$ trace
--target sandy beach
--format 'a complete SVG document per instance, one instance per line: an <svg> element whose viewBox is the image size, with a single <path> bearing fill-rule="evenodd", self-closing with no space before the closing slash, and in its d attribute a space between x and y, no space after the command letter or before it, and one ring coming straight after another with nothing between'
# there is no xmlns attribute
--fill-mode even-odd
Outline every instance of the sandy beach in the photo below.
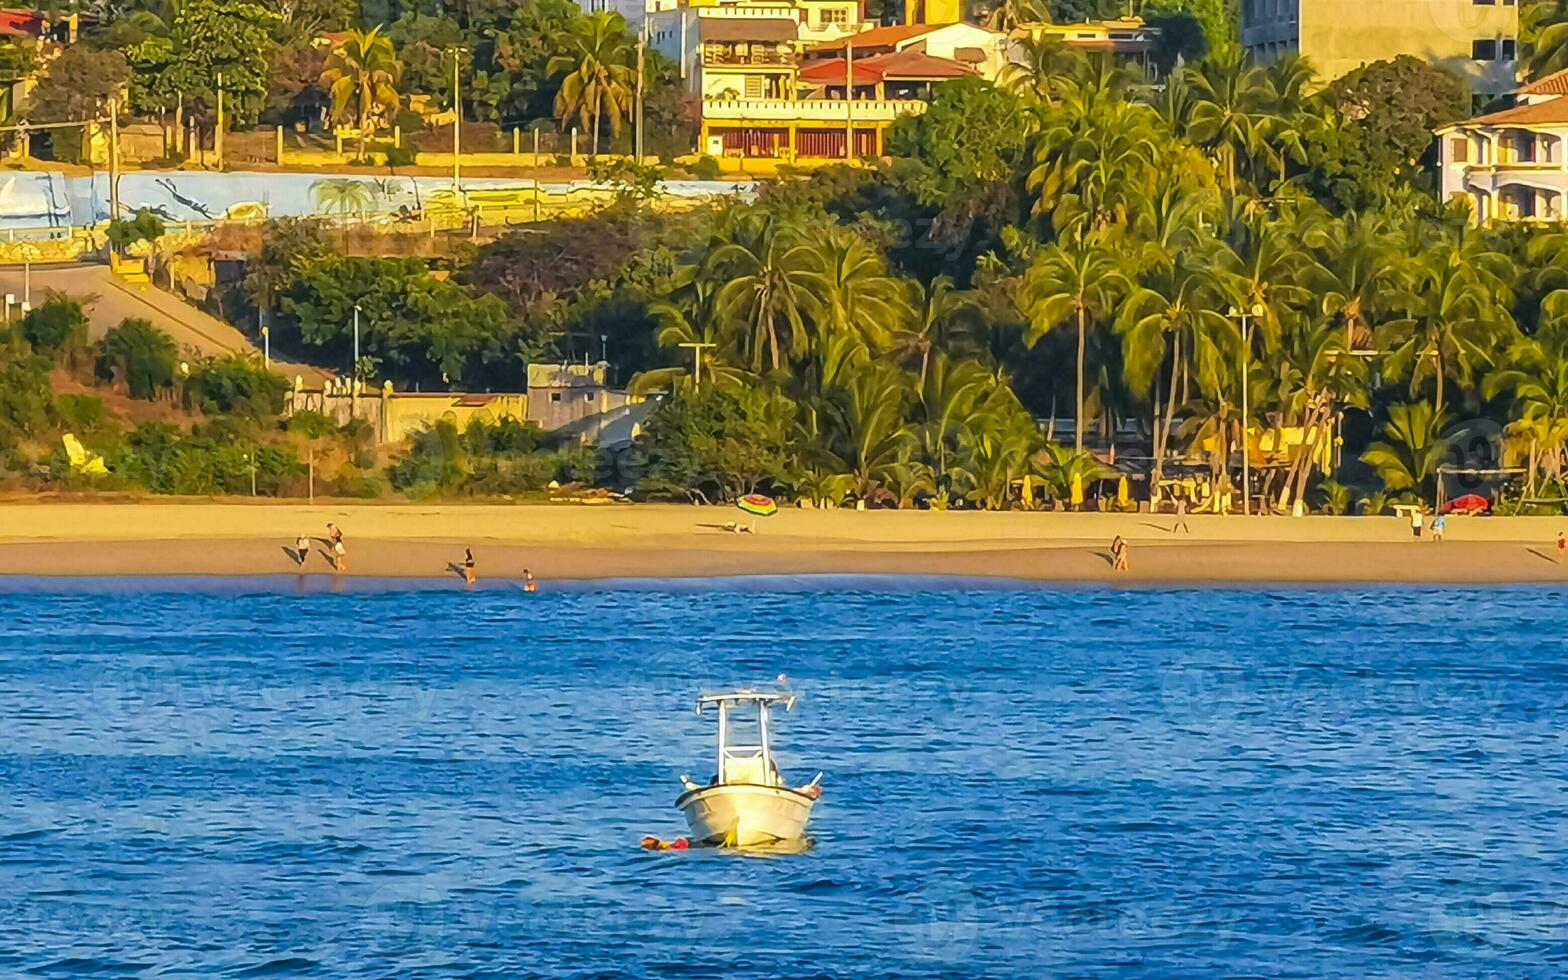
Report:
<svg viewBox="0 0 1568 980"><path fill-rule="evenodd" d="M346 531L347 575L396 578L458 577L465 546L475 549L480 580L515 579L529 568L539 579L660 578L819 573L975 576L1083 583L1477 583L1554 582L1568 579L1568 565L1556 562L1555 537L1568 518L1449 518L1447 541L1414 540L1403 518L1191 517L1191 533L1174 531L1172 516L1019 512L819 511L790 509L756 522L756 535L728 533L722 525L747 518L732 508L647 504L596 506L561 504L425 504L192 502L157 499L134 502L0 502L0 576L335 574L327 557L326 523L335 522ZM1108 545L1118 533L1131 543L1131 572L1112 575ZM314 539L303 567L292 556L293 542L303 533Z"/></svg>

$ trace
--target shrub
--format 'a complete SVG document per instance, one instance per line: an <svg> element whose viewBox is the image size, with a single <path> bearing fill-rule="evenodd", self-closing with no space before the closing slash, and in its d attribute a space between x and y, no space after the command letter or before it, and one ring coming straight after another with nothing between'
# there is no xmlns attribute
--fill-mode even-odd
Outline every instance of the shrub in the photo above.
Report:
<svg viewBox="0 0 1568 980"><path fill-rule="evenodd" d="M232 414L255 420L261 420L279 413L282 409L283 397L289 386L285 380L269 372L253 361L240 355L221 358L210 358L202 362L186 381L184 393L185 405L207 414Z"/></svg>
<svg viewBox="0 0 1568 980"><path fill-rule="evenodd" d="M105 335L99 343L95 374L105 381L123 383L131 397L146 400L154 399L160 391L173 387L177 363L177 350L174 340L144 319L127 318Z"/></svg>
<svg viewBox="0 0 1568 980"><path fill-rule="evenodd" d="M102 399L94 396L78 394L67 394L57 397L55 404L55 409L60 425L70 431L79 435L92 432L100 428L104 420L104 408Z"/></svg>
<svg viewBox="0 0 1568 980"><path fill-rule="evenodd" d="M70 359L88 347L88 320L80 303L58 294L50 296L42 305L29 311L20 322L21 333L36 352L56 359Z"/></svg>
<svg viewBox="0 0 1568 980"><path fill-rule="evenodd" d="M718 161L710 155L704 155L698 158L690 169L695 178L702 180L719 180L722 176L722 172Z"/></svg>

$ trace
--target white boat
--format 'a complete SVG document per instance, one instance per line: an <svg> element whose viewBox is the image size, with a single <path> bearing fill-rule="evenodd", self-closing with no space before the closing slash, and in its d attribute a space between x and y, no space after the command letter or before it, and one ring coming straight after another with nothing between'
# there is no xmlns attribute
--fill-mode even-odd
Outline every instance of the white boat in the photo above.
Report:
<svg viewBox="0 0 1568 980"><path fill-rule="evenodd" d="M699 716L708 706L718 709L718 739L717 774L707 786L699 785L683 774L681 780L686 789L674 802L690 823L692 843L742 848L763 847L802 841L809 813L820 794L821 773L803 787L787 787L777 768L770 745L769 714L772 705L782 704L787 712L796 701L792 694L744 690L699 697L697 705ZM736 731L755 713L755 741L737 741Z"/></svg>

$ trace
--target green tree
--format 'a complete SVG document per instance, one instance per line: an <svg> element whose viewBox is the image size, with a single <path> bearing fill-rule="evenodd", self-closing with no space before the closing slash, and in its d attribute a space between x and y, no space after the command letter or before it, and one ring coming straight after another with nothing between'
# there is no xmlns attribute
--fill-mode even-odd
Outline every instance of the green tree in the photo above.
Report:
<svg viewBox="0 0 1568 980"><path fill-rule="evenodd" d="M1455 75L1418 58L1402 55L1390 61L1375 62L1356 69L1329 84L1317 98L1328 114L1329 124L1307 133L1308 185L1317 196L1341 210L1365 210L1386 205L1415 188L1430 185L1429 174L1435 159L1433 128L1468 117L1471 99L1465 86Z"/></svg>
<svg viewBox="0 0 1568 980"><path fill-rule="evenodd" d="M590 133L590 155L598 155L600 123L608 122L612 136L619 136L622 121L628 114L635 87L635 47L620 13L601 11L572 24L572 53L552 57L547 67L551 75L564 75L555 102L556 111L564 124L575 116Z"/></svg>
<svg viewBox="0 0 1568 980"><path fill-rule="evenodd" d="M39 306L28 312L20 321L19 330L35 352L73 366L88 346L88 319L80 303L60 294L52 294Z"/></svg>
<svg viewBox="0 0 1568 980"><path fill-rule="evenodd" d="M255 123L266 100L269 51L273 50L271 34L279 19L269 8L249 0L190 0L169 5L167 36L150 35L126 51L134 72L130 94L136 110L148 113L171 111L178 104L212 114L216 112L216 97L220 76L225 94L225 111L231 122L243 126Z"/></svg>
<svg viewBox="0 0 1568 980"><path fill-rule="evenodd" d="M1423 500L1434 497L1438 467L1447 461L1452 445L1442 434L1447 419L1428 402L1416 403L1390 406L1382 439L1371 444L1360 458L1375 470L1390 491L1411 491Z"/></svg>
<svg viewBox="0 0 1568 980"><path fill-rule="evenodd" d="M1030 345L1069 320L1075 324L1077 332L1074 429L1076 452L1084 450L1085 412L1085 368L1090 321L1111 315L1117 298L1131 289L1117 256L1096 239L1052 245L1037 255L1026 278L1031 325L1027 338Z"/></svg>
<svg viewBox="0 0 1568 980"><path fill-rule="evenodd" d="M753 372L760 373L765 365L778 372L793 353L803 352L808 342L805 318L815 300L810 289L814 281L808 248L782 219L773 216L745 217L733 222L708 249L705 274L723 282L715 301L721 316L741 332L737 345Z"/></svg>
<svg viewBox="0 0 1568 980"><path fill-rule="evenodd" d="M376 26L367 31L351 30L345 39L334 48L321 80L331 94L333 119L340 122L352 121L358 130L361 156L366 154L366 142L379 114L395 110L399 99L396 85L402 70L391 40Z"/></svg>
<svg viewBox="0 0 1568 980"><path fill-rule="evenodd" d="M176 345L172 339L145 319L127 318L108 332L98 343L95 370L100 379L113 383L123 384L131 397L146 400L154 399L161 391L173 388L178 358Z"/></svg>
<svg viewBox="0 0 1568 980"><path fill-rule="evenodd" d="M1409 377L1412 395L1422 380L1431 377L1436 385L1432 411L1440 417L1445 409L1445 380L1450 377L1467 386L1478 370L1488 365L1492 351L1507 344L1515 330L1509 307L1512 295L1501 284L1506 258L1481 247L1445 242L1427 250L1417 261L1415 285L1408 297L1406 316L1385 323L1376 338L1377 346L1384 351L1383 366L1392 377Z"/></svg>

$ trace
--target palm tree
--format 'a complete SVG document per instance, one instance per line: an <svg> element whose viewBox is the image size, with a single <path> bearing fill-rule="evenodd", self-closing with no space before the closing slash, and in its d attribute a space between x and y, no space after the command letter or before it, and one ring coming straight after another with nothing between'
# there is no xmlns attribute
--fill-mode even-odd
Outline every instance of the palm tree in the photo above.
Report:
<svg viewBox="0 0 1568 980"><path fill-rule="evenodd" d="M391 40L378 25L368 31L350 30L342 43L334 48L320 81L331 94L333 119L337 122L352 120L359 131L360 157L365 156L367 140L378 112L396 109L400 101L396 87L402 68Z"/></svg>
<svg viewBox="0 0 1568 980"><path fill-rule="evenodd" d="M1234 363L1239 340L1236 324L1217 309L1224 302L1221 286L1205 256L1184 252L1172 265L1155 269L1144 286L1137 289L1122 306L1116 325L1123 338L1125 380L1139 396L1148 392L1163 364L1169 362L1164 411L1160 410L1158 392L1155 397L1154 462L1150 489L1157 493L1163 473L1168 434L1177 406L1177 393L1184 375L1198 378L1200 388L1219 399L1230 364Z"/></svg>
<svg viewBox="0 0 1568 980"><path fill-rule="evenodd" d="M1542 2L1522 6L1520 10L1520 34L1528 49L1526 58L1528 79L1535 82L1555 72L1568 68L1568 0L1546 0Z"/></svg>
<svg viewBox="0 0 1568 980"><path fill-rule="evenodd" d="M1392 491L1410 491L1425 499L1433 496L1438 467L1448 459L1451 443L1442 434L1447 419L1429 403L1423 402L1390 406L1388 421L1383 431L1384 439L1371 444L1360 458L1376 470L1387 488Z"/></svg>
<svg viewBox="0 0 1568 980"><path fill-rule="evenodd" d="M919 357L918 386L923 386L934 350L950 348L957 331L964 328L960 325L978 310L973 295L967 292L955 290L953 280L945 275L937 275L927 287L915 282L911 288L914 315L894 337L893 349L905 355Z"/></svg>
<svg viewBox="0 0 1568 980"><path fill-rule="evenodd" d="M1407 316L1384 324L1375 342L1385 351L1384 368L1393 376L1409 375L1412 393L1429 373L1435 380L1434 412L1441 415L1445 406L1445 379L1451 375L1462 384L1468 384L1477 369L1486 365L1492 350L1514 333L1509 291L1500 284L1501 272L1496 267L1501 255L1449 241L1432 248L1418 260L1417 279L1406 308Z"/></svg>
<svg viewBox="0 0 1568 980"><path fill-rule="evenodd" d="M837 337L850 338L855 345L868 354L885 350L891 346L896 331L911 315L905 283L888 274L885 258L859 235L846 228L834 227L806 250L805 258L810 270L806 279L815 298L813 321L817 328L817 345L820 349L829 338Z"/></svg>
<svg viewBox="0 0 1568 980"><path fill-rule="evenodd" d="M1386 223L1380 215L1352 212L1343 218L1323 223L1308 231L1306 239L1318 255L1316 292L1323 313L1334 318L1344 327L1344 346L1347 351L1371 342L1373 327L1377 325L1381 312L1402 295L1407 283L1407 266L1387 231Z"/></svg>
<svg viewBox="0 0 1568 980"><path fill-rule="evenodd" d="M1568 323L1559 321L1546 325L1538 336L1518 339L1509 351L1505 365L1489 373L1483 381L1483 395L1490 400L1505 392L1512 397L1514 417L1507 431L1526 446L1529 473L1527 494L1532 494L1538 472L1549 480L1560 480L1564 466L1564 447L1568 442Z"/></svg>
<svg viewBox="0 0 1568 980"><path fill-rule="evenodd" d="M826 406L836 432L836 456L841 462L840 472L852 478L851 485L859 499L869 499L879 487L903 481L902 469L908 460L908 452L914 441L913 431L905 421L905 411L909 390L905 376L894 368L874 366L854 375Z"/></svg>
<svg viewBox="0 0 1568 980"><path fill-rule="evenodd" d="M1188 80L1192 100L1187 129L1188 139L1208 147L1223 164L1228 188L1233 195L1236 191L1239 161L1259 148L1264 124L1272 97L1267 77L1262 70L1248 64L1240 46L1232 45L1212 53L1204 62L1189 69Z"/></svg>
<svg viewBox="0 0 1568 980"><path fill-rule="evenodd" d="M720 315L743 330L738 346L748 352L752 371L760 373L767 364L774 372L781 369L790 355L804 353L808 342L805 317L816 301L811 290L814 281L808 246L776 215L745 217L733 222L710 247L704 274L723 282L715 298Z"/></svg>
<svg viewBox="0 0 1568 980"><path fill-rule="evenodd" d="M1107 315L1117 296L1130 289L1130 284L1123 274L1117 257L1096 239L1053 245L1037 256L1025 279L1032 324L1026 338L1030 346L1061 324L1071 319L1076 321L1077 333L1075 427L1075 452L1083 452L1085 424L1085 370L1088 324L1090 320Z"/></svg>
<svg viewBox="0 0 1568 980"><path fill-rule="evenodd" d="M1308 111L1309 91L1317 75L1309 61L1289 52L1267 65L1263 71L1269 94L1268 113L1261 122L1259 134L1261 142L1277 164L1280 188L1286 183L1288 160L1304 163L1307 159L1307 141L1321 121Z"/></svg>
<svg viewBox="0 0 1568 980"><path fill-rule="evenodd" d="M931 363L929 372L921 378L915 407L918 413L919 437L924 456L935 472L938 482L950 487L953 483L949 469L949 456L974 426L982 426L990 422L986 415L984 397L993 383L990 373L975 361L950 359L939 352Z"/></svg>
<svg viewBox="0 0 1568 980"><path fill-rule="evenodd" d="M575 116L590 133L590 156L598 155L600 121L608 120L612 136L619 135L622 121L628 114L635 87L635 46L628 32L625 20L619 13L601 11L575 21L568 43L573 52L552 57L546 65L550 76L564 75L554 106L564 123Z"/></svg>

